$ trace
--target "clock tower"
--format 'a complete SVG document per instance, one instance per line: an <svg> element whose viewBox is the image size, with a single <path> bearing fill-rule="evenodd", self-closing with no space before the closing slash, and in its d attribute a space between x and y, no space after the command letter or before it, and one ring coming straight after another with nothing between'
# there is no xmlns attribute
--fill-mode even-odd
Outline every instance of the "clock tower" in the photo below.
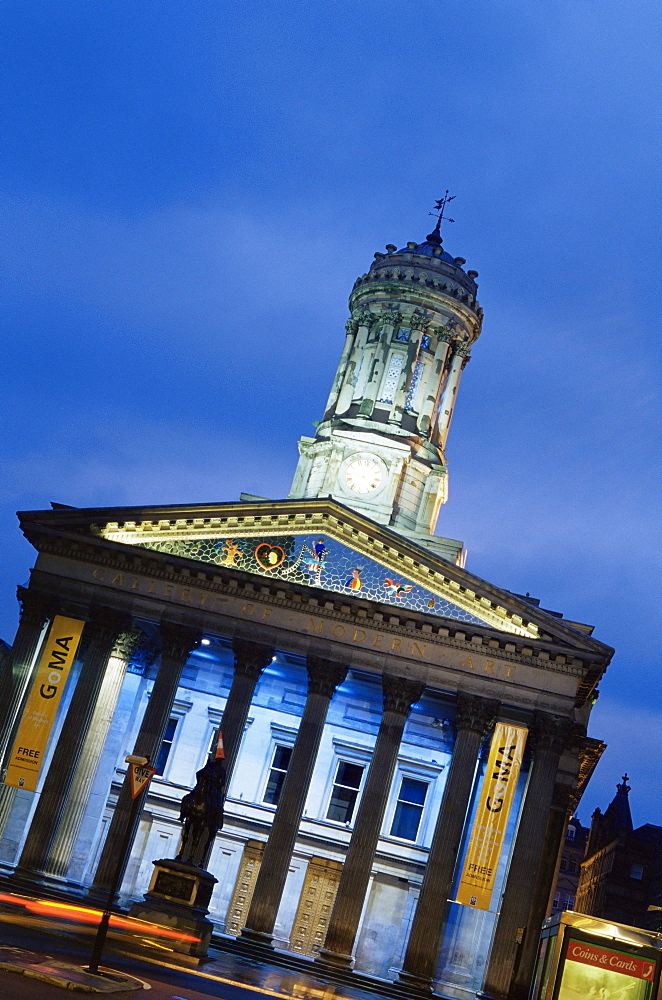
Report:
<svg viewBox="0 0 662 1000"><path fill-rule="evenodd" d="M400 249L389 243L385 253L377 253L368 273L357 278L349 300L351 316L346 325L346 339L325 411L314 438L302 437L299 442L300 456L290 498L329 496L447 558L458 559L458 544L433 535L441 504L447 499L448 475L444 451L462 371L468 361L470 349L481 332L482 312L476 300L476 271L464 271L465 259L452 256L442 248L439 217L435 228L422 243L410 242Z"/></svg>

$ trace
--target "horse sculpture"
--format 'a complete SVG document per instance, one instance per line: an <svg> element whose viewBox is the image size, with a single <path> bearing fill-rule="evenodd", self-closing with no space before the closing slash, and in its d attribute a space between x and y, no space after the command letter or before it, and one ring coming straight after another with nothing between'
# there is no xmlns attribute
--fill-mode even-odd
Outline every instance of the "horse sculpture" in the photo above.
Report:
<svg viewBox="0 0 662 1000"><path fill-rule="evenodd" d="M222 759L212 759L196 775L196 784L192 791L186 794L181 801L180 821L184 824L179 847L175 860L202 868L207 864L209 855L216 833L223 825L223 811L226 776L225 766Z"/></svg>

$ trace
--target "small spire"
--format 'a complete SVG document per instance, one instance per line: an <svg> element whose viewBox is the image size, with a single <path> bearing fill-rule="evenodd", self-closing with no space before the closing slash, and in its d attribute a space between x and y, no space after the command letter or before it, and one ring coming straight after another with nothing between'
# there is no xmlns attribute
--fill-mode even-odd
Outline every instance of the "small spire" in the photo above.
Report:
<svg viewBox="0 0 662 1000"><path fill-rule="evenodd" d="M617 784L617 791L621 794L627 795L631 789L627 783L628 776L626 772L622 777L622 784Z"/></svg>
<svg viewBox="0 0 662 1000"><path fill-rule="evenodd" d="M436 201L434 210L427 214L437 216L437 221L434 230L425 238L429 242L441 245L442 239L440 233L440 228L442 220L449 222L454 222L455 220L448 217L444 218L444 211L449 202L455 199L456 196L450 196L447 188L443 198Z"/></svg>

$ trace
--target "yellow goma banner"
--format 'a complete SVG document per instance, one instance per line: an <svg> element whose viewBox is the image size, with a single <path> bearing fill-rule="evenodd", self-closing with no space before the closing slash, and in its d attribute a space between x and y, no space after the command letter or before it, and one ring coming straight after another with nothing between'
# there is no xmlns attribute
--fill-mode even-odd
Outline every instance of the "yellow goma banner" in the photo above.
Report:
<svg viewBox="0 0 662 1000"><path fill-rule="evenodd" d="M35 791L40 769L50 733L69 671L74 661L84 624L81 620L56 616L50 628L21 719L10 757L5 778L6 785Z"/></svg>
<svg viewBox="0 0 662 1000"><path fill-rule="evenodd" d="M457 894L457 902L480 910L489 910L491 898L504 836L521 766L528 730L524 727L497 722L491 742L489 755L476 814L472 828L467 852Z"/></svg>

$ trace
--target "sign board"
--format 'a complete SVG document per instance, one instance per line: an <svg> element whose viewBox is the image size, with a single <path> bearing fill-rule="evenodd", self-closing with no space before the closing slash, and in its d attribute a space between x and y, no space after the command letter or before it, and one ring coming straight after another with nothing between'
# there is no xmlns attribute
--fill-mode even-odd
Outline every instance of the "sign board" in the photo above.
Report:
<svg viewBox="0 0 662 1000"><path fill-rule="evenodd" d="M131 763L129 768L131 795L132 799L136 799L137 797L149 782L156 772L156 768L148 766Z"/></svg>
<svg viewBox="0 0 662 1000"><path fill-rule="evenodd" d="M617 941L615 947L605 947L600 944L570 937L568 941L559 993L559 999L569 1000L578 996L613 997L626 997L630 1000L645 1000L650 994L650 988L656 977L656 961L646 957L619 950Z"/></svg>
<svg viewBox="0 0 662 1000"><path fill-rule="evenodd" d="M528 730L524 727L497 721L491 742L488 760L457 894L457 902L480 910L489 910L505 833L521 766Z"/></svg>
<svg viewBox="0 0 662 1000"><path fill-rule="evenodd" d="M35 791L47 744L68 675L75 658L84 625L83 621L56 615L49 630L21 718L10 756L5 778L5 785Z"/></svg>

